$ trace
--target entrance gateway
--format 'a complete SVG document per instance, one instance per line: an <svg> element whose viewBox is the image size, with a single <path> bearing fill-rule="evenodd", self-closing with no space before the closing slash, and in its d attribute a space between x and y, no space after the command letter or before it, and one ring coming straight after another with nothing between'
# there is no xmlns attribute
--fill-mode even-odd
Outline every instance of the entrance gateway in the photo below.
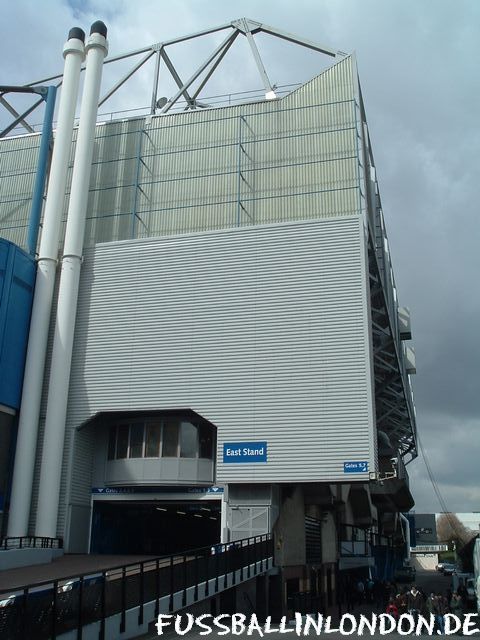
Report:
<svg viewBox="0 0 480 640"><path fill-rule="evenodd" d="M119 554L165 555L195 548L215 545L220 541L221 521L221 500L224 488L218 487L178 487L109 487L92 489L92 519L90 545L90 553Z"/></svg>

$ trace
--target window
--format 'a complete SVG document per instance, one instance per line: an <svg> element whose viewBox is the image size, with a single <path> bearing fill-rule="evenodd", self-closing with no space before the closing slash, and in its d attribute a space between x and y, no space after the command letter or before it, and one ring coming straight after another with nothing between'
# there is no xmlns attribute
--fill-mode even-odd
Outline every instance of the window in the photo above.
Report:
<svg viewBox="0 0 480 640"><path fill-rule="evenodd" d="M196 458L198 454L197 427L193 424L189 422L181 422L180 433L180 457L185 458Z"/></svg>
<svg viewBox="0 0 480 640"><path fill-rule="evenodd" d="M135 423L130 426L130 437L129 458L139 458L143 457L144 431L144 422L140 423Z"/></svg>
<svg viewBox="0 0 480 640"><path fill-rule="evenodd" d="M213 459L213 436L211 426L203 424L198 426L199 446L199 458Z"/></svg>
<svg viewBox="0 0 480 640"><path fill-rule="evenodd" d="M160 445L161 423L147 423L146 428L146 436L145 453L145 457L154 458L158 458L160 454Z"/></svg>
<svg viewBox="0 0 480 640"><path fill-rule="evenodd" d="M109 430L108 449L107 460L111 460L115 459L117 430L115 425L111 426Z"/></svg>
<svg viewBox="0 0 480 640"><path fill-rule="evenodd" d="M117 440L116 458L119 459L127 458L128 451L129 435L129 425L127 424L118 425Z"/></svg>
<svg viewBox="0 0 480 640"><path fill-rule="evenodd" d="M157 458L161 457L195 459L200 458L214 460L215 435L211 425L203 423L199 424L173 416L166 418L149 418L129 423L112 424L109 428L108 435L107 460L131 458Z"/></svg>
<svg viewBox="0 0 480 640"><path fill-rule="evenodd" d="M178 457L178 421L169 419L164 422L163 427L163 438L162 457Z"/></svg>

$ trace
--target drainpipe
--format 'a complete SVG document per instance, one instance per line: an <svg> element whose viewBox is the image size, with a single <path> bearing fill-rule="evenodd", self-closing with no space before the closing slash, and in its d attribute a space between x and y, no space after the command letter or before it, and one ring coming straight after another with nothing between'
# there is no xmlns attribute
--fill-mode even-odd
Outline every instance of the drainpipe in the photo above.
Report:
<svg viewBox="0 0 480 640"><path fill-rule="evenodd" d="M101 78L104 59L109 48L106 39L107 29L103 22L98 21L93 24L85 46L86 56L86 69L74 165L60 280L56 321L48 393L46 420L41 465L36 527L36 536L56 537L57 522L69 384L75 324L86 215Z"/></svg>
<svg viewBox="0 0 480 640"><path fill-rule="evenodd" d="M30 510L44 369L57 262L60 227L64 204L67 172L73 132L74 121L81 67L84 57L84 31L78 28L70 30L68 40L63 48L64 64L63 85L59 106L57 127L53 152L37 268L37 272L23 385L12 486L8 527L8 536L27 536Z"/></svg>
<svg viewBox="0 0 480 640"><path fill-rule="evenodd" d="M39 231L44 192L52 133L52 127L56 95L57 90L55 86L49 86L46 91L45 99L46 103L41 138L36 175L32 199L27 237L27 249L29 254L34 257L36 253L38 236Z"/></svg>
<svg viewBox="0 0 480 640"><path fill-rule="evenodd" d="M403 514L399 512L399 515L401 519L405 524L406 547L406 556L409 561L411 557L410 548L410 527L408 518Z"/></svg>

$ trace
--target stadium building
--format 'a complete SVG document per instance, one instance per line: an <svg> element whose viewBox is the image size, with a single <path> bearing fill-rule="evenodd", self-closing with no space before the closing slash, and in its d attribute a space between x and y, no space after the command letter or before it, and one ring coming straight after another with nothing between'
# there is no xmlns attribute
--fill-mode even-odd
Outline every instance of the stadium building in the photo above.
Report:
<svg viewBox="0 0 480 640"><path fill-rule="evenodd" d="M93 155L84 196L76 192L74 163L79 156L81 120L69 142L59 237L50 266L58 259L45 362L39 361L41 403L36 417L32 392L21 391L35 260L27 250L27 229L41 135L8 131L0 140L0 227L2 258L1 436L5 451L17 441L15 471L2 459L5 536L62 537L67 552L164 554L269 533L274 534L275 562L288 593L322 590L332 599L341 576L369 573L386 579L401 560L406 530L400 513L413 507L405 465L417 456L415 415L410 377L415 370L408 308L399 306L373 155L354 56L343 54L246 19L223 26L228 38L209 57L192 82L183 84L167 53L181 38L147 48L139 53L156 61L152 106L146 114L98 123L91 132ZM331 64L305 84L281 93L270 85L253 38L261 31L330 56ZM201 103L202 89L236 38L247 38L265 85L264 95L220 106ZM64 235L74 196L86 204L85 244L73 252ZM159 64L178 79L179 90L169 101L158 97ZM58 293L81 255L78 292ZM72 322L71 362L61 328ZM83 47L78 32L68 41L77 53Z"/></svg>

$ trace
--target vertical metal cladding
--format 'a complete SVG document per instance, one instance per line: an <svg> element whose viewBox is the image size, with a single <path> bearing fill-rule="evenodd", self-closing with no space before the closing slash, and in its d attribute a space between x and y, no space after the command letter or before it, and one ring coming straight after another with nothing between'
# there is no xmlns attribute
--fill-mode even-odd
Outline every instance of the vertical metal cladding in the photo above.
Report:
<svg viewBox="0 0 480 640"><path fill-rule="evenodd" d="M40 140L40 135L33 135L2 139L0 146L0 236L26 249L26 238L32 193L36 173L36 169Z"/></svg>
<svg viewBox="0 0 480 640"><path fill-rule="evenodd" d="M0 238L0 404L15 410L19 409L20 403L26 351L35 277L35 262L31 256L25 253L13 244Z"/></svg>
<svg viewBox="0 0 480 640"><path fill-rule="evenodd" d="M86 246L105 241L193 232L255 224L358 213L358 184L355 178L357 153L355 131L353 64L351 57L347 57L281 100L270 101L156 117L152 119L139 118L97 125L94 162L88 204ZM20 215L18 209L28 189L19 176L12 186L14 203L6 203L1 233L15 233L15 239L23 243L26 212Z"/></svg>
<svg viewBox="0 0 480 640"><path fill-rule="evenodd" d="M354 98L355 94L354 67L351 57L347 57L283 99L229 107L107 123L97 127L94 160L87 212L86 247L105 241L193 232L248 225L358 213L357 148L356 144ZM19 163L18 175L0 204L0 233L23 245L27 211L24 201L30 188L27 172L22 185L23 159L18 160L18 153L8 154L8 162ZM19 145L31 146L32 136L20 138ZM0 150L8 148L2 140Z"/></svg>

